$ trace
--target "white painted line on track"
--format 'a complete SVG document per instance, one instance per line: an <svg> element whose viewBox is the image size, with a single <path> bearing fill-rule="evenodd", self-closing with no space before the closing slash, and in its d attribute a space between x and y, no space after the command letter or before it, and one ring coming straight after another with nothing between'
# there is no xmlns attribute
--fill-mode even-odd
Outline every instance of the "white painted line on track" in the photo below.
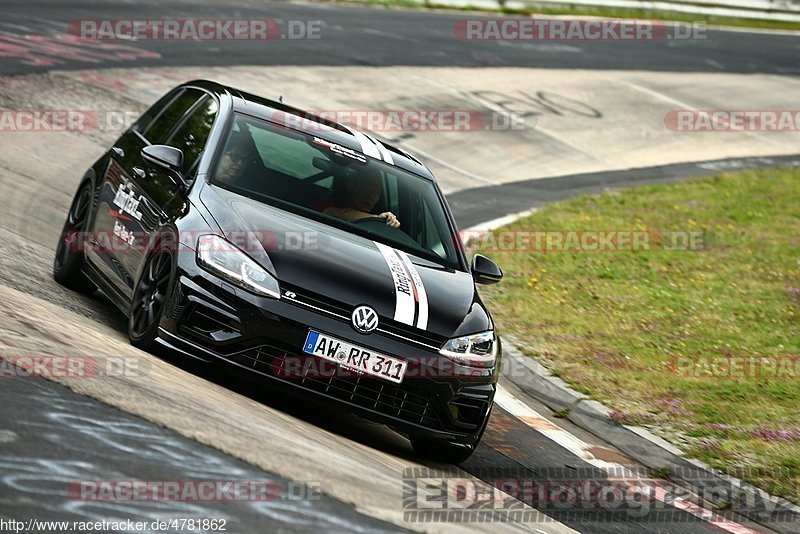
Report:
<svg viewBox="0 0 800 534"><path fill-rule="evenodd" d="M500 183L489 179L466 170L437 157L419 148L408 143L403 143L404 146L414 153L420 155L441 165L457 173L480 182L491 185L500 185Z"/></svg>
<svg viewBox="0 0 800 534"><path fill-rule="evenodd" d="M609 472L612 478L624 477L623 480L631 478L633 482L642 475L636 473L628 466L595 458L589 451L592 446L547 419L498 384L495 402L502 408L531 428L535 430L591 465ZM734 534L758 534L757 532L733 521L727 519L710 510L679 497L670 498L669 505L695 516L714 526ZM651 478L645 482L654 485L654 498L667 505L668 489Z"/></svg>
<svg viewBox="0 0 800 534"><path fill-rule="evenodd" d="M465 232L493 231L501 227L514 222L521 218L530 216L537 211L536 207L531 209L516 213L503 216L489 221L463 230Z"/></svg>
<svg viewBox="0 0 800 534"><path fill-rule="evenodd" d="M604 469L618 469L622 467L620 464L598 460L588 451L591 446L544 417L517 398L502 386L498 385L495 402L505 410L533 429L552 440L576 456L596 467Z"/></svg>
<svg viewBox="0 0 800 534"><path fill-rule="evenodd" d="M479 106L501 115L506 115L509 111L502 106L478 98L466 92L459 91L445 84L431 78L417 74L410 75L435 87L446 90L457 97L469 100L475 103ZM589 158L602 163L608 166L612 169L620 168L620 165L599 155L589 151L557 134L551 130L546 129L537 123L534 130L539 133Z"/></svg>
<svg viewBox="0 0 800 534"><path fill-rule="evenodd" d="M678 106L687 110L696 111L700 111L702 108L683 102L674 98L645 86L623 79L614 79L610 78L606 78L613 83L619 83L641 93L649 95L655 98ZM785 143L774 139L770 136L760 135L766 132L741 131L740 133L757 140L763 142L784 148L791 147L796 149L796 144Z"/></svg>
<svg viewBox="0 0 800 534"><path fill-rule="evenodd" d="M771 75L770 78L776 79L781 81L800 85L800 79L791 76L775 75Z"/></svg>

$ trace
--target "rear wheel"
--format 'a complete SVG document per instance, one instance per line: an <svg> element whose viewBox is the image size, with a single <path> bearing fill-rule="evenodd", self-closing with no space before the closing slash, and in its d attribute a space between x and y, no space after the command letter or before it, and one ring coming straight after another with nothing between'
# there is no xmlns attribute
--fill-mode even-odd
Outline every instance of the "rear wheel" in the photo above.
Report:
<svg viewBox="0 0 800 534"><path fill-rule="evenodd" d="M172 250L160 245L148 258L141 276L134 290L129 316L128 331L130 342L135 346L144 350L150 350L154 348L160 322L172 281L174 260Z"/></svg>
<svg viewBox="0 0 800 534"><path fill-rule="evenodd" d="M91 203L92 191L90 182L85 182L75 195L60 236L53 264L53 278L60 284L70 289L86 294L92 293L97 287L87 278L82 269L85 260L84 253L85 235Z"/></svg>

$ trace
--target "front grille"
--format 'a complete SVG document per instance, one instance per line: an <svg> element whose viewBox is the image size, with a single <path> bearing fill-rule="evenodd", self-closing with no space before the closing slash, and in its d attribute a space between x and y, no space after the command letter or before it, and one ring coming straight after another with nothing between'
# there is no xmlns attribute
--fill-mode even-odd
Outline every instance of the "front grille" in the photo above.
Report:
<svg viewBox="0 0 800 534"><path fill-rule="evenodd" d="M392 335L401 337L423 345L430 346L434 351L438 351L446 342L447 338L436 335L428 331L424 330L396 321L383 318L379 327Z"/></svg>
<svg viewBox="0 0 800 534"><path fill-rule="evenodd" d="M325 311L337 317L344 322L349 323L354 307L316 293L311 292L299 287L283 284L284 289L289 288L292 295L287 301ZM437 352L443 346L447 339L424 330L385 317L381 317L378 330L395 337L425 346Z"/></svg>
<svg viewBox="0 0 800 534"><path fill-rule="evenodd" d="M320 359L312 357L302 358L304 363L290 367L286 365L286 354L273 347L264 346L236 355L231 359L279 377L313 391L351 403L378 413L398 418L404 421L435 429L442 428L431 402L429 393L367 376L350 375L337 377L335 372L324 372L325 366L320 366ZM342 370L333 364L331 370Z"/></svg>
<svg viewBox="0 0 800 534"><path fill-rule="evenodd" d="M284 290L284 297L288 293L294 294L288 301L303 305L312 306L324 310L333 315L338 316L349 321L349 318L354 308L315 292L311 292L306 289L283 282L280 287Z"/></svg>

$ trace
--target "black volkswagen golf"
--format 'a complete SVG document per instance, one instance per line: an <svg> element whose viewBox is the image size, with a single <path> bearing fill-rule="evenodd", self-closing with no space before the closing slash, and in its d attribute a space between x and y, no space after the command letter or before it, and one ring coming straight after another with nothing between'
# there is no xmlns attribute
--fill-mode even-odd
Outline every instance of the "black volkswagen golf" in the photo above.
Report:
<svg viewBox="0 0 800 534"><path fill-rule="evenodd" d="M102 291L129 317L128 332L133 345L148 350L160 346L206 361L220 361L252 372L252 377L387 425L408 436L418 455L456 464L466 459L478 444L491 414L502 350L490 316L474 286L499 282L503 273L490 259L476 254L469 263L449 208L429 169L411 155L359 131L285 105L204 80L182 84L159 100L87 171L74 198L57 247L53 275L58 282L80 292Z"/></svg>

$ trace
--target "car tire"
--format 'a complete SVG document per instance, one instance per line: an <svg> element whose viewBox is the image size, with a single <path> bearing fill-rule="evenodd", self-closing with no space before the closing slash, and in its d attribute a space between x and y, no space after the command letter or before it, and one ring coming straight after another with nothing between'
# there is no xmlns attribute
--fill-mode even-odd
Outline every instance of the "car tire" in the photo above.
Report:
<svg viewBox="0 0 800 534"><path fill-rule="evenodd" d="M95 291L96 287L82 270L85 260L84 252L85 240L85 231L87 227L92 198L92 190L91 183L87 181L78 189L71 205L57 245L53 265L53 277L55 281L65 287L84 294L90 294Z"/></svg>
<svg viewBox="0 0 800 534"><path fill-rule="evenodd" d="M155 348L158 329L164 309L166 305L175 272L175 260L172 247L163 243L156 245L154 251L148 256L140 277L136 284L131 301L128 324L128 336L132 345L143 350L150 351Z"/></svg>
<svg viewBox="0 0 800 534"><path fill-rule="evenodd" d="M460 444L454 444L447 441L420 437L411 436L410 440L415 453L420 457L438 462L456 465L464 462L473 454L481 440L486 429L490 418L493 406L491 406L482 427L476 439L472 445Z"/></svg>

